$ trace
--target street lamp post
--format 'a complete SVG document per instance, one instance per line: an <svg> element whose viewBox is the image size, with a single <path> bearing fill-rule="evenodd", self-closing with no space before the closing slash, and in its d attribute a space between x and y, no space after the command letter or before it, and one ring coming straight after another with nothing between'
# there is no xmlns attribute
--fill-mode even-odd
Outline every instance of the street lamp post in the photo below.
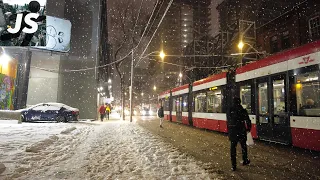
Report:
<svg viewBox="0 0 320 180"><path fill-rule="evenodd" d="M133 79L134 75L133 77L134 65L134 58L133 49L131 54L132 54L131 70L130 90L130 122L132 122L132 111L133 109L132 104L132 100L133 84Z"/></svg>
<svg viewBox="0 0 320 180"><path fill-rule="evenodd" d="M131 71L131 78L130 85L131 83L130 88L130 122L132 122L133 108L132 102L133 100L133 95L132 97L133 89L133 79L134 75L133 77L134 69L134 52L132 49L131 54L132 54ZM143 57L140 57L140 59L138 62L138 64L140 60L154 53L159 53L159 55L162 60L163 61L166 55L165 54L163 51L157 51L153 52ZM143 97L143 94L142 95ZM137 100L137 97L136 98Z"/></svg>

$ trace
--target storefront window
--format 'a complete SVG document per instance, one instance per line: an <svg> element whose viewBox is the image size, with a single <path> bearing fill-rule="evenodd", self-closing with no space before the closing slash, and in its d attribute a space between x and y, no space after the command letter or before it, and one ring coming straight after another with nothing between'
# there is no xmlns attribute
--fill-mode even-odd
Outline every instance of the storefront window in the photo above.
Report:
<svg viewBox="0 0 320 180"><path fill-rule="evenodd" d="M183 112L188 112L188 95L184 95L186 96L183 96L183 100L182 105Z"/></svg>
<svg viewBox="0 0 320 180"><path fill-rule="evenodd" d="M240 95L241 101L243 108L245 108L247 110L248 114L251 114L252 110L251 103L252 102L251 99L251 85L243 85L245 86L240 86Z"/></svg>
<svg viewBox="0 0 320 180"><path fill-rule="evenodd" d="M207 112L212 113L221 113L222 111L222 95L221 90L217 90L219 89L212 91L208 91L207 96Z"/></svg>
<svg viewBox="0 0 320 180"><path fill-rule="evenodd" d="M313 73L308 73L297 76L296 87L297 107L297 109L298 115L305 116L320 116L320 89L319 72L311 72Z"/></svg>
<svg viewBox="0 0 320 180"><path fill-rule="evenodd" d="M195 112L205 112L206 108L205 110L206 106L206 93L197 93L195 96Z"/></svg>

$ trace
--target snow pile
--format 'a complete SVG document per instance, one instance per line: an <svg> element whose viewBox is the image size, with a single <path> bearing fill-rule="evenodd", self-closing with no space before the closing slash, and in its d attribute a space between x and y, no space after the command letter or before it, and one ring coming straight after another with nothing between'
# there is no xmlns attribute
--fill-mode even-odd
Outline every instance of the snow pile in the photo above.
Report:
<svg viewBox="0 0 320 180"><path fill-rule="evenodd" d="M73 131L76 130L76 127L72 127L70 128L69 128L65 130L61 131L61 134L68 134Z"/></svg>
<svg viewBox="0 0 320 180"><path fill-rule="evenodd" d="M0 174L2 174L4 172L6 168L4 164L2 163L0 163Z"/></svg>
<svg viewBox="0 0 320 180"><path fill-rule="evenodd" d="M0 179L16 179L32 170L34 168L45 164L49 165L49 163L58 162L63 158L67 158L64 155L65 151L69 148L80 143L73 140L73 137L82 133L83 137L87 135L86 131L90 131L90 127L84 124L68 123L25 123L21 124L0 124L0 164L3 163L7 169L1 174L0 172ZM66 134L61 134L61 132L69 132Z"/></svg>
<svg viewBox="0 0 320 180"><path fill-rule="evenodd" d="M31 152L36 153L40 151L41 149L45 149L48 146L52 144L60 138L55 135L53 135L46 139L36 143L30 146L27 146L26 148L26 152Z"/></svg>

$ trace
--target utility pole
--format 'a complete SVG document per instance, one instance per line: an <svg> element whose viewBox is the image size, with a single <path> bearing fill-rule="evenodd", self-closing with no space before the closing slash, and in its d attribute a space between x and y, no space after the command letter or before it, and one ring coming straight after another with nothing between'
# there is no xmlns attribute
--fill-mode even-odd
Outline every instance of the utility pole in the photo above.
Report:
<svg viewBox="0 0 320 180"><path fill-rule="evenodd" d="M132 108L133 102L132 104L133 98L132 99L133 95L132 97L133 89L133 79L134 75L133 77L134 69L134 50L132 49L131 55L132 55L131 70L131 75L130 90L130 122L132 122L133 106Z"/></svg>

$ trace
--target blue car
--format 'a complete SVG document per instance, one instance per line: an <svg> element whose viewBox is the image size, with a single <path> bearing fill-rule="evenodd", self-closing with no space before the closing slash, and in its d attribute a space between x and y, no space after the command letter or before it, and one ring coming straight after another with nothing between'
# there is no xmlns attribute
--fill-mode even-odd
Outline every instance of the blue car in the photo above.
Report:
<svg viewBox="0 0 320 180"><path fill-rule="evenodd" d="M66 122L73 121L77 121L79 116L79 109L71 107L61 103L40 103L29 108L23 109L21 111L21 116L22 122L28 122L45 121Z"/></svg>

